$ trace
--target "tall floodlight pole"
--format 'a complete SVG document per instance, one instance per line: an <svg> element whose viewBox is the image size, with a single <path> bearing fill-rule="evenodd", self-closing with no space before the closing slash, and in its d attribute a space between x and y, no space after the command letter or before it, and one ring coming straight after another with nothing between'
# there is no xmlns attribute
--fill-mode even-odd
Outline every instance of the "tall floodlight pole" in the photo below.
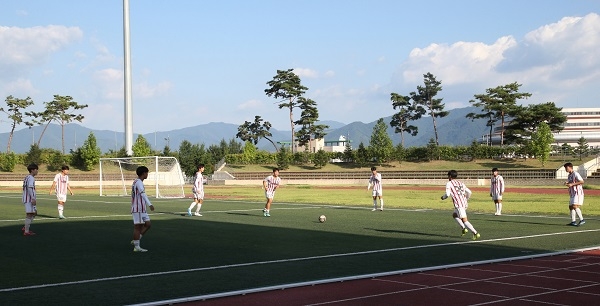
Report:
<svg viewBox="0 0 600 306"><path fill-rule="evenodd" d="M123 13L124 45L124 107L125 149L128 156L133 156L132 146L133 142L132 113L132 107L131 62L130 40L129 19L129 0L123 0Z"/></svg>

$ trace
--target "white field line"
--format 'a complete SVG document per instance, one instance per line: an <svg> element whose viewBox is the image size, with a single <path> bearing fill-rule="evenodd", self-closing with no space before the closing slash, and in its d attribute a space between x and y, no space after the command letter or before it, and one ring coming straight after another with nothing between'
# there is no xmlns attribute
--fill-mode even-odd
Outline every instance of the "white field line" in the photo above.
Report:
<svg viewBox="0 0 600 306"><path fill-rule="evenodd" d="M51 287L56 287L80 284L101 282L134 278L156 276L224 269L280 263L296 262L323 259L363 255L418 249L487 242L515 240L548 236L568 235L577 233L596 232L600 231L600 229L595 229L591 230L586 230L567 232L562 232L512 237L484 240L470 241L462 242L464 241L445 243L405 247L375 250L305 257L235 264L209 267L186 269L121 276L82 280L66 282L0 289L0 292L9 292L23 290L27 290ZM559 252L492 260L488 260L432 267L411 269L389 272L385 272L360 276L337 278L328 281L306 282L298 284L315 284L363 278L384 276L398 274L413 272L419 272L445 268L459 267L487 263L491 263L547 256L570 253L574 251ZM290 285L275 286L280 289L299 286L297 283ZM272 289L251 289L254 290L264 291ZM209 298L218 297L217 293Z"/></svg>

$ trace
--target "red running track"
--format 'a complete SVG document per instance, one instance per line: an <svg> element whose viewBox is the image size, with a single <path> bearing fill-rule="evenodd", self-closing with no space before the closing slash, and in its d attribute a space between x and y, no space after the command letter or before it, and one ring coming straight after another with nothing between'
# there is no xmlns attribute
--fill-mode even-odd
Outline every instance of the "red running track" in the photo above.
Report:
<svg viewBox="0 0 600 306"><path fill-rule="evenodd" d="M186 303L186 305L283 305L287 306L302 305L502 305L508 306L531 305L600 305L600 249L589 251L531 259L405 274L293 288L240 295Z"/></svg>

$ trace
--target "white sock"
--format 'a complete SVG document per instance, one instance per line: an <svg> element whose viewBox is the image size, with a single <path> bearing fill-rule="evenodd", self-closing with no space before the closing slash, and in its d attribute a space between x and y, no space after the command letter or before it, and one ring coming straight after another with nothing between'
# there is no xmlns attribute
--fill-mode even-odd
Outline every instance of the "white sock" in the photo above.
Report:
<svg viewBox="0 0 600 306"><path fill-rule="evenodd" d="M457 218L454 218L461 228L465 228L465 224L463 222L460 218L456 217Z"/></svg>
<svg viewBox="0 0 600 306"><path fill-rule="evenodd" d="M464 225L473 233L476 234L477 232L474 228L472 224L468 221L466 221L465 223L464 221Z"/></svg>
<svg viewBox="0 0 600 306"><path fill-rule="evenodd" d="M33 220L31 217L27 216L25 220L25 226L24 224L25 230L25 232L29 232L30 226Z"/></svg>
<svg viewBox="0 0 600 306"><path fill-rule="evenodd" d="M577 215L578 216L580 221L584 219L583 218L582 213L580 208L576 208L575 211Z"/></svg>
<svg viewBox="0 0 600 306"><path fill-rule="evenodd" d="M140 240L134 240L134 246L137 248L141 247L140 246Z"/></svg>
<svg viewBox="0 0 600 306"><path fill-rule="evenodd" d="M198 203L196 210L196 213L199 213L200 210L202 205L201 203Z"/></svg>
<svg viewBox="0 0 600 306"><path fill-rule="evenodd" d="M196 204L196 202L192 202L190 206L189 205L189 210L191 210Z"/></svg>
<svg viewBox="0 0 600 306"><path fill-rule="evenodd" d="M497 203L495 203L496 211L496 215L499 211L499 204Z"/></svg>
<svg viewBox="0 0 600 306"><path fill-rule="evenodd" d="M383 209L384 203L383 199L384 198L380 199L380 208Z"/></svg>
<svg viewBox="0 0 600 306"><path fill-rule="evenodd" d="M576 212L573 208L571 211L570 209L571 217L571 221L574 222L576 221Z"/></svg>
<svg viewBox="0 0 600 306"><path fill-rule="evenodd" d="M58 210L59 216L62 216L63 215L64 205L59 204L58 206Z"/></svg>
<svg viewBox="0 0 600 306"><path fill-rule="evenodd" d="M502 209L502 203L498 203L498 213L501 213Z"/></svg>
<svg viewBox="0 0 600 306"><path fill-rule="evenodd" d="M142 234L140 234L140 236L139 240L143 239L142 238Z"/></svg>
<svg viewBox="0 0 600 306"><path fill-rule="evenodd" d="M376 210L377 206L377 202L375 198L373 201L373 206Z"/></svg>

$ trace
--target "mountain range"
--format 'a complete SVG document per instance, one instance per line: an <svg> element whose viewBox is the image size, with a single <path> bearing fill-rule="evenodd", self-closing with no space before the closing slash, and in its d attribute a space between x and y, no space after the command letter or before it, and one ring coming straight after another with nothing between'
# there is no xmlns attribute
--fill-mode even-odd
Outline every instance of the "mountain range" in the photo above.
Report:
<svg viewBox="0 0 600 306"><path fill-rule="evenodd" d="M143 134L144 138L149 142L153 149L161 151L167 145L174 151L178 150L180 144L184 139L194 144L203 144L207 147L213 144L217 144L224 139L228 141L236 136L238 125L229 123L217 122L212 122L180 129ZM489 131L485 119L471 120L464 117L471 112L479 112L475 107L451 109L449 115L443 118L436 118L440 145L468 145L474 140L479 139ZM65 148L66 152L81 146L92 131L95 136L98 145L104 153L110 150L118 151L124 145L124 133L110 130L94 130L75 123L70 123L64 126ZM31 145L37 142L43 131L40 147L62 150L62 138L61 126L56 124L50 124L43 133L44 126L36 126L15 131L11 145L11 151L18 153L24 153L29 151ZM318 123L329 125L325 141L338 140L340 136L344 136L351 140L351 144L355 149L362 142L366 147L369 143L373 128L377 120L368 123L354 122L347 124L336 121L322 121ZM419 131L417 136L404 135L404 143L405 147L426 145L430 139L435 138L431 116L427 116L410 123L418 127ZM271 129L272 141L290 141L290 131ZM399 134L394 133L394 128L390 127L391 116L383 118L388 126L388 132L395 146L402 141ZM259 149L274 151L274 147L267 140L261 140L258 144ZM8 143L9 133L0 133L0 144L6 146ZM134 133L134 142L138 135Z"/></svg>

